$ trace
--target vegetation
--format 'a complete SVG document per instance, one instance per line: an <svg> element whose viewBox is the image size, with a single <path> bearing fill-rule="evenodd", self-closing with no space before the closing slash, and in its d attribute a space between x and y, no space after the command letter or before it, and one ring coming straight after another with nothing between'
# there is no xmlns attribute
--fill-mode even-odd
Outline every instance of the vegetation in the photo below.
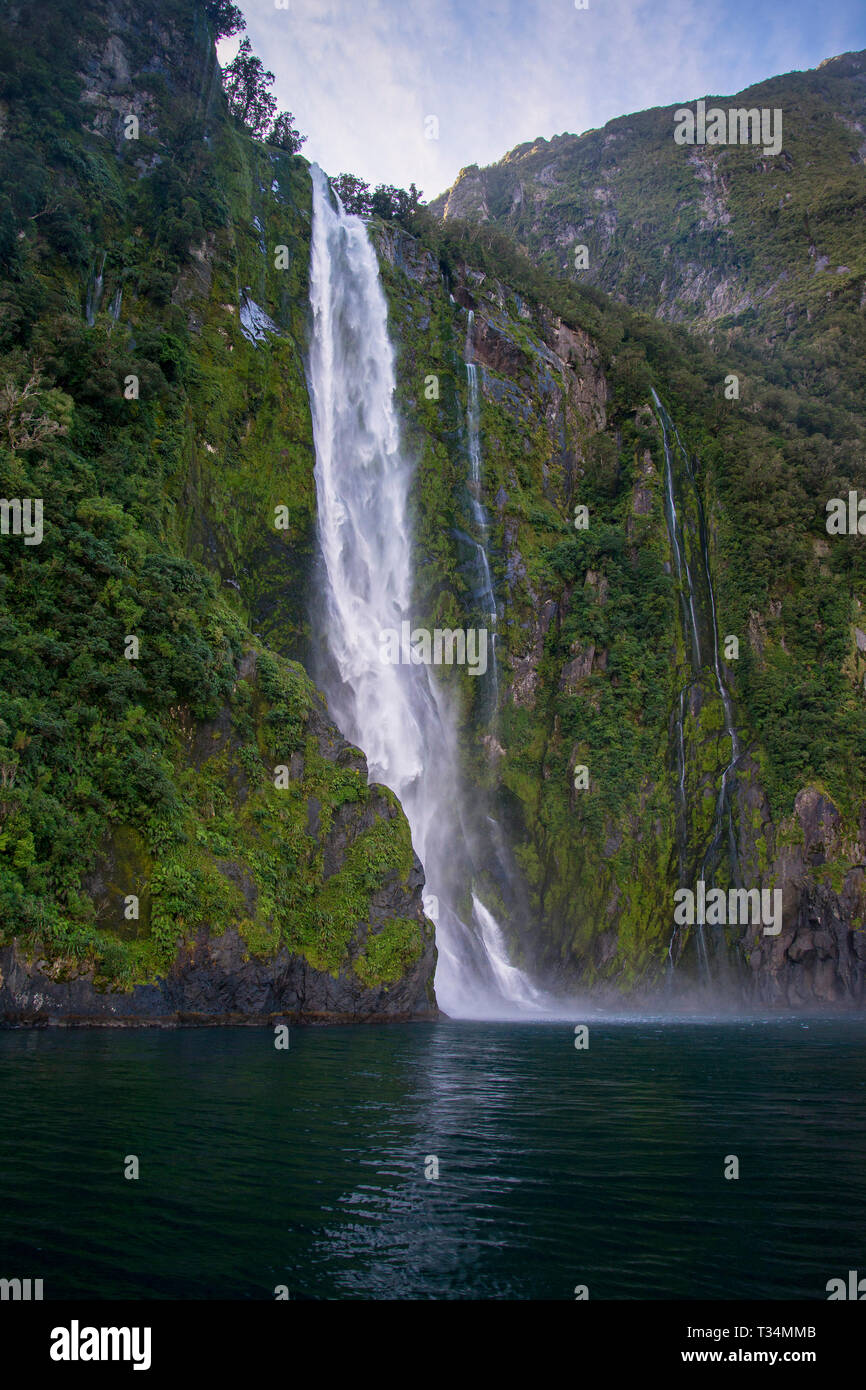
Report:
<svg viewBox="0 0 866 1390"><path fill-rule="evenodd" d="M291 948L321 970L352 971L362 987L394 982L424 950L420 923L377 907L383 889L410 881L413 858L405 819L389 794L367 786L362 760L336 736L305 673L315 504L312 435L303 366L311 208L302 137L270 92L273 80L244 38L221 93L211 40L243 30L242 15L227 1L141 0L139 23L122 40L132 76L123 93L141 128L129 139L112 90L83 95L81 58L105 53L108 9L58 0L48 9L26 2L0 25L0 493L45 504L42 543L0 536L0 928L61 961L86 961L106 984L154 978L193 931L238 926L251 952ZM416 471L416 615L430 626L462 626L476 614L467 449L466 308L490 329L481 401L484 481L499 618L500 708L492 721L482 684L456 668L445 674L462 713L465 777L497 806L537 923L512 949L556 972L634 984L664 960L678 845L672 729L687 663L662 502L663 452L649 392L659 391L689 451L697 484L687 520L706 517L721 634L737 635L741 654L726 667L757 801L737 826L753 862L766 868L803 786L820 785L854 831L866 766L865 661L854 640L866 594L866 553L856 539L826 535L825 502L857 488L864 474L862 251L852 230L860 198L844 122L832 126L809 73L790 78L801 111L826 129L824 182L792 135L792 169L770 174L734 150L726 162L731 236L700 228L691 171L673 163L657 112L630 118L656 152L657 223L650 227L628 197L647 181L639 159L620 144L622 216L589 284L552 250L604 147L594 136L523 148L483 177L493 223L436 218L419 194L342 175L334 183L347 209L372 219L398 354L400 404ZM709 682L685 722L695 839L707 837L724 749L720 704ZM665 288L666 246L678 267L700 258L712 275L738 271L748 304L712 323ZM552 157L560 177L537 234L511 207L514 176L534 181ZM814 246L849 267L831 281L798 260L804 218ZM241 332L240 307L251 300L267 310L275 331L255 345ZM825 73L842 116L849 110L851 73ZM590 788L574 790L576 766L589 766ZM575 504L589 508L589 529L574 528ZM276 766L290 767L289 787L275 787ZM751 239L759 223L774 249Z"/></svg>
<svg viewBox="0 0 866 1390"><path fill-rule="evenodd" d="M384 220L395 220L411 227L415 214L422 205L421 200L423 195L412 182L408 191L389 185L378 185L371 193L370 186L352 174L343 173L332 180L332 186L339 196L347 212L364 217L374 216Z"/></svg>
<svg viewBox="0 0 866 1390"><path fill-rule="evenodd" d="M306 139L295 127L292 113L284 111L275 116L278 101L269 89L275 81L274 73L265 70L261 59L253 54L250 41L245 37L241 42L236 56L223 70L223 85L231 112L236 119L254 138L264 139L270 144L293 153L299 152Z"/></svg>
<svg viewBox="0 0 866 1390"><path fill-rule="evenodd" d="M205 0L204 11L212 27L214 39L233 36L242 31L246 28L246 22L240 9L229 0Z"/></svg>
<svg viewBox="0 0 866 1390"><path fill-rule="evenodd" d="M339 739L302 667L289 659L305 646L313 511L312 436L299 344L305 327L310 204L309 175L292 151L291 118L284 114L281 147L251 140L219 97L203 109L197 72L189 86L187 55L195 49L201 12L146 0L123 44L133 77L126 99L141 113L138 139L125 139L122 119L107 100L83 101L77 42L104 52L108 14L61 1L46 14L34 3L0 25L1 199L0 208L0 494L44 503L44 532L40 545L12 533L0 537L0 936L16 935L60 968L94 968L98 983L124 987L166 971L182 941L200 929L238 928L250 949L266 956L287 945L324 970L342 970L358 952L365 985L391 981L396 959L415 959L421 926L376 907L376 894L389 874L405 881L411 865L408 826L394 801L367 787L362 760ZM265 304L280 334L267 344L251 345L238 329L241 295ZM233 6L207 4L211 33L238 31ZM287 248L287 267L262 254L260 238ZM276 530L275 509L289 503L289 523ZM274 768L291 766L288 786L277 788ZM261 108L252 102L245 119L260 127Z"/></svg>
<svg viewBox="0 0 866 1390"><path fill-rule="evenodd" d="M855 823L866 767L866 709L852 626L866 590L862 546L827 545L825 500L854 488L864 460L864 421L854 385L857 369L833 343L863 341L862 317L855 294L834 296L770 354L744 332L708 341L610 299L593 286L549 274L496 225L438 219L418 208L398 255L382 259L401 356L402 410L419 463L419 602L433 624L471 611L471 579L462 564L459 536L472 528L466 481L464 340L467 302L502 335L504 366L485 365L482 428L486 500L493 511L493 565L506 620L497 646L507 687L519 681L528 656L535 676L532 698L503 696L492 762L477 690L463 681L468 774L509 817L517 854L534 899L536 939L522 944L550 967L591 979L596 970L629 984L662 959L668 947L671 893L678 871L671 724L686 671L661 493L663 457L649 389L665 399L692 457L709 533L720 633L738 635L741 655L726 667L747 756L743 780L758 777L776 828L783 826L802 787L820 785ZM606 428L599 434L568 417L566 380L551 376L550 330L559 320L589 334L607 382ZM718 780L728 752L716 688L706 683L700 721L686 724L695 762L688 778L694 855L706 843ZM766 827L761 822L740 828L755 864L767 865ZM590 793L574 794L571 771L578 762L591 767ZM569 522L577 500L590 507L590 529L576 533ZM443 288L418 272L425 251L445 276ZM737 374L742 399L725 399L725 379ZM428 401L422 388L429 373L437 373L438 398ZM633 500L641 488L650 495L649 511L636 515ZM545 630L537 622L546 604L554 615ZM814 366L818 354L832 369L819 378ZM574 659L584 660L585 676L569 675Z"/></svg>

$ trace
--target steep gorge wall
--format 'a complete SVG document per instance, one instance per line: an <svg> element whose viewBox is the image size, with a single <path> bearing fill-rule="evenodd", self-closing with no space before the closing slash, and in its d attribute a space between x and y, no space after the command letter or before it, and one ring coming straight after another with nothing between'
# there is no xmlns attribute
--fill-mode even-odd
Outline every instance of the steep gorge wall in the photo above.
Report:
<svg viewBox="0 0 866 1390"><path fill-rule="evenodd" d="M61 136L8 98L0 151L25 172L37 154L54 173L66 217L12 206L16 234L2 351L13 378L39 358L70 429L43 450L3 452L6 494L46 491L47 537L35 554L3 548L7 598L2 753L15 785L3 799L1 999L11 1015L230 1016L409 1017L431 1011L434 946L420 898L422 878L399 806L367 782L363 756L342 741L297 664L310 654L315 512L312 440L304 374L311 191L304 161L244 139L226 119L206 27L178 6L92 6L63 89L70 107ZM470 308L480 389L484 493L497 598L500 702L492 718L480 682L457 667L440 673L463 709L465 779L479 791L475 832L489 837L491 898L510 922L513 955L556 990L643 991L664 979L678 869L674 724L684 643L663 506L663 454L644 367L576 322L572 325L470 261L447 267L397 224L374 224L399 362L400 405L416 465L417 622L436 628L479 623L472 568L465 350ZM864 807L844 783L788 774L780 792L779 754L754 728L758 674L784 686L797 666L789 614L775 594L745 612L725 573L744 526L708 442L717 425L680 366L654 378L690 448L702 447L700 478L720 599L719 629L743 635L743 665L726 667L746 747L733 805L740 860L751 885L784 888L782 935L728 933L741 992L777 1004L863 1002ZM699 714L689 792L705 829L725 754L711 697ZM838 720L856 717L862 660L848 615L821 610L846 687ZM36 6L11 11L18 50L43 42ZM832 558L816 551L802 585L833 586ZM142 631L142 666L122 661L128 632ZM127 923L122 906L129 891L140 897L140 918ZM123 399L129 371L140 377L140 400ZM141 122L138 143L122 135L129 112ZM574 530L574 506L589 507L589 529ZM274 766L288 767L288 788L275 789ZM694 972L693 942L682 960L681 979ZM574 787L579 766L587 766L589 788ZM79 726L64 711L84 708Z"/></svg>
<svg viewBox="0 0 866 1390"><path fill-rule="evenodd" d="M87 6L19 4L6 12L3 41L2 223L5 266L1 378L10 385L0 459L3 494L43 497L46 534L38 547L3 536L0 895L0 1012L10 1019L157 1019L410 1017L435 1013L433 930L421 907L422 874L400 806L384 788L368 787L365 757L343 740L296 658L307 656L315 512L312 434L304 373L311 196L306 162L249 140L228 118L210 33L198 5L110 1ZM23 432L18 395L33 378L38 410L60 427L35 444Z"/></svg>
<svg viewBox="0 0 866 1390"><path fill-rule="evenodd" d="M629 394L606 379L603 353L589 334L530 304L494 276L461 264L446 275L424 245L401 231L382 229L378 241L399 353L403 413L418 460L418 619L430 626L467 623L473 614L472 583L461 538L472 529L467 487L465 352L469 309L482 402L483 499L492 523L492 568L499 604L500 706L493 720L471 676L445 671L463 702L466 773L506 825L529 905L528 921L513 922L511 949L553 989L645 990L663 982L673 930L674 890L696 878L728 752L717 691L710 681L689 713L696 752L687 770L688 796L694 809L689 878L683 881L677 853L675 717L688 637L682 630L663 496L664 459L658 422L639 384ZM782 933L766 937L761 926L727 929L725 985L739 999L795 1006L862 1003L866 951L862 801L845 802L845 815L821 786L805 784L788 807L773 812L763 780L768 756L751 724L736 662L727 662L724 672L742 725L743 750L732 799L733 831L744 886L783 889ZM718 498L701 476L713 568L721 569ZM676 975L682 986L698 972L692 938ZM720 638L738 625L724 600L718 616ZM574 531L574 507L589 504L589 529ZM589 770L589 789L575 788L575 768ZM759 664L765 657L745 634L743 644Z"/></svg>

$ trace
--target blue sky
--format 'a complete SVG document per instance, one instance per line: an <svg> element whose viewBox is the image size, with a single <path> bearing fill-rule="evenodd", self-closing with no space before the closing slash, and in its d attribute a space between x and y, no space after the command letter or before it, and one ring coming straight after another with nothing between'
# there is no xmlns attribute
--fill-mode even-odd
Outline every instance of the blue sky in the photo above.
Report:
<svg viewBox="0 0 866 1390"><path fill-rule="evenodd" d="M417 184L429 199L449 186L462 166L494 162L518 143L567 131L581 133L621 114L710 94L727 95L773 74L816 66L823 58L866 46L866 7L861 0L617 0L588 0L589 9L577 10L574 0L288 0L288 9L277 8L277 0L240 0L253 47L277 78L275 89L282 108L290 109L308 140L303 152L331 174L350 170L372 183ZM235 38L220 45L221 61L229 61L239 43ZM438 139L428 137L430 115L438 119Z"/></svg>

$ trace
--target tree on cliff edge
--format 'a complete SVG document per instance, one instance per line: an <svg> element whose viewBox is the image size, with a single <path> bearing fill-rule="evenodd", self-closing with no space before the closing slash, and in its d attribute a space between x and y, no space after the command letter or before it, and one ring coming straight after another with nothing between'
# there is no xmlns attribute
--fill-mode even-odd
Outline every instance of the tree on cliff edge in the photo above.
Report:
<svg viewBox="0 0 866 1390"><path fill-rule="evenodd" d="M252 53L250 41L246 36L242 41L236 57L223 71L223 83L230 109L235 117L247 128L254 137L262 139L273 118L277 107L277 99L269 90L275 80L274 74L264 69L261 59Z"/></svg>
<svg viewBox="0 0 866 1390"><path fill-rule="evenodd" d="M205 0L204 10L207 17L212 26L215 40L232 36L243 31L247 26L243 15L239 8L229 0Z"/></svg>
<svg viewBox="0 0 866 1390"><path fill-rule="evenodd" d="M298 153L306 139L294 125L294 117L291 112L283 111L277 117L267 137L267 143L289 151L293 153Z"/></svg>

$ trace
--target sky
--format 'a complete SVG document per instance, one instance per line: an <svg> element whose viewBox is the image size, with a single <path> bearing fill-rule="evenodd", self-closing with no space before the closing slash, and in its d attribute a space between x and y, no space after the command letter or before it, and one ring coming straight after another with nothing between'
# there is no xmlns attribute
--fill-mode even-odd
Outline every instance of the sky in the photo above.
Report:
<svg viewBox="0 0 866 1390"><path fill-rule="evenodd" d="M276 77L274 92L308 139L302 152L332 175L350 171L372 184L417 185L429 200L452 184L461 167L494 163L517 144L565 132L582 133L618 116L651 107L693 101L701 95L728 95L772 75L817 66L824 58L866 47L866 5L860 0L598 0L239 0L254 50ZM235 38L220 43L220 62L230 61L240 40Z"/></svg>

